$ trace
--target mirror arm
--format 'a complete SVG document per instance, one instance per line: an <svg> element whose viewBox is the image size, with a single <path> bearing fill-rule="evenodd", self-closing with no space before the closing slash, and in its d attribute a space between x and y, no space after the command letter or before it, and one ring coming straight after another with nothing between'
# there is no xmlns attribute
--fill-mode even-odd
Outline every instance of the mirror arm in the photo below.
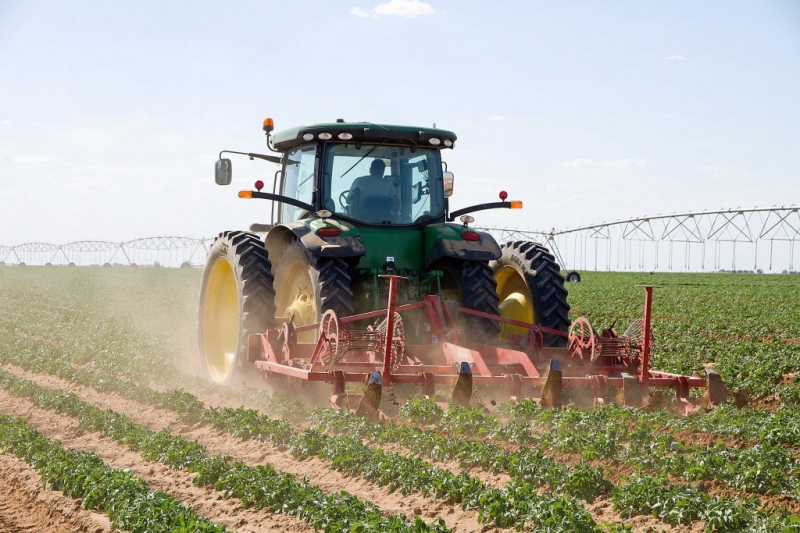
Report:
<svg viewBox="0 0 800 533"><path fill-rule="evenodd" d="M220 152L219 157L221 159L223 153L228 153L248 156L252 159L256 158L279 164L283 164L283 158L281 157L259 154L251 153L247 153L235 151L224 150Z"/></svg>
<svg viewBox="0 0 800 533"><path fill-rule="evenodd" d="M313 205L285 196L276 194L257 191L251 191L252 195L252 198L272 200L278 202L287 204L304 209L310 213L315 213L316 209Z"/></svg>
<svg viewBox="0 0 800 533"><path fill-rule="evenodd" d="M511 208L511 202L492 202L494 203L479 204L457 210L449 214L447 220L451 222L461 215L478 211L502 208Z"/></svg>

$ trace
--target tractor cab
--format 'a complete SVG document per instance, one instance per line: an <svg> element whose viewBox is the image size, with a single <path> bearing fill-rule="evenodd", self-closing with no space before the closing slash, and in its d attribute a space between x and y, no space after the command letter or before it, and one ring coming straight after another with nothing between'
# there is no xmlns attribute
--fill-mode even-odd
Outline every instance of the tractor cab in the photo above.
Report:
<svg viewBox="0 0 800 533"><path fill-rule="evenodd" d="M339 122L290 129L271 135L272 124L269 118L265 123L269 148L283 156L245 155L280 163L282 168L275 176L273 190L276 196L293 199L293 203L284 202L272 212L272 224L289 223L312 217L320 210L328 211L336 218L357 225L380 225L421 226L446 220L446 198L452 194L454 176L442 161L441 150L454 147L456 134L441 129ZM217 183L226 184L230 181L231 161L220 159Z"/></svg>

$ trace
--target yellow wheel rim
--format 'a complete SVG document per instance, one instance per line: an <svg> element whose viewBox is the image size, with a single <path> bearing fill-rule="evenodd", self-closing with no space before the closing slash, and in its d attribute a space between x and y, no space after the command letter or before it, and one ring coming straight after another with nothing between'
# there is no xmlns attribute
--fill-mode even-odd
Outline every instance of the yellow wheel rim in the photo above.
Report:
<svg viewBox="0 0 800 533"><path fill-rule="evenodd" d="M232 371L237 352L239 332L239 305L235 274L228 260L220 257L213 266L207 281L203 306L204 311L203 320L203 344L206 367L211 380L218 383L224 382Z"/></svg>
<svg viewBox="0 0 800 533"><path fill-rule="evenodd" d="M497 285L497 292L499 296L499 307L503 317L534 324L534 313L532 297L524 278L516 268L509 266L502 266L494 275ZM527 330L521 327L503 323L501 336L505 341L511 334L526 334Z"/></svg>
<svg viewBox="0 0 800 533"><path fill-rule="evenodd" d="M286 271L282 272L276 288L276 311L278 320L288 320L293 316L295 326L312 324L318 321L315 293L308 266L300 262L293 262L285 267ZM316 331L300 333L297 338L298 342L316 342Z"/></svg>

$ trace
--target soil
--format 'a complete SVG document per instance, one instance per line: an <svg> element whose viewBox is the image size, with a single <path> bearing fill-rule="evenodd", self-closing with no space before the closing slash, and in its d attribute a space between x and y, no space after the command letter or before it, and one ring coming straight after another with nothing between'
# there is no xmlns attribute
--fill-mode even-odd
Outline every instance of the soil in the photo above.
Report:
<svg viewBox="0 0 800 533"><path fill-rule="evenodd" d="M43 532L61 533L65 531L80 533L103 533L111 531L110 521L104 513L83 509L79 500L66 497L60 491L50 490L44 486L37 472L20 459L10 455L0 455L0 531L11 533Z"/></svg>

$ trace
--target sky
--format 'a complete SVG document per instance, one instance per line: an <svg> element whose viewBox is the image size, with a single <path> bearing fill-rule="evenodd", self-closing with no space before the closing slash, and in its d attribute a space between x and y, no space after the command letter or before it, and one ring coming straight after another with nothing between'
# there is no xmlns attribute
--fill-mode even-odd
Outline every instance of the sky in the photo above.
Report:
<svg viewBox="0 0 800 533"><path fill-rule="evenodd" d="M216 186L213 167L221 149L264 153L263 118L273 117L277 129L338 119L439 127L457 132L456 148L443 154L455 178L453 209L491 200L502 190L525 203L524 210L476 212L476 225L537 229L566 228L635 216L681 211L800 203L800 1L680 1L664 2L399 0L186 2L30 1L0 0L0 245L37 241L64 243L84 239L121 240L157 235L207 236L269 220L269 202L238 200L236 193L260 178L271 183L276 165L234 157L232 186Z"/></svg>

